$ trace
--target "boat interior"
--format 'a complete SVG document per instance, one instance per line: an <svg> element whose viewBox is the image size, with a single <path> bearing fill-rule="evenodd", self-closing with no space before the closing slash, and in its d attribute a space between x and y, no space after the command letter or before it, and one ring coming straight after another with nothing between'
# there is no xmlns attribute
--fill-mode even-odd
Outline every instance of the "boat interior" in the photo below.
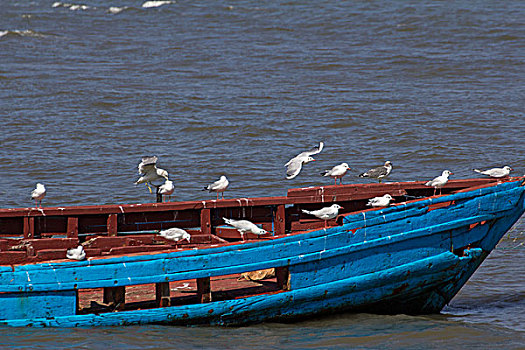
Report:
<svg viewBox="0 0 525 350"><path fill-rule="evenodd" d="M394 199L392 205L427 198L434 195L434 189L425 186L424 182L382 183L339 185L290 189L287 196L137 204L0 209L0 265L13 265L55 261L65 262L67 249L82 245L88 259L93 259L125 255L148 254L206 248L229 244L242 244L259 240L272 240L280 237L342 224L342 217L362 211L381 209L367 207L368 199L389 193ZM238 298L266 293L277 293L288 289L288 273L286 267L260 271L247 271L241 274L122 287L110 287L79 290L77 312L81 314L180 305ZM486 178L451 180L437 196L465 191L494 184L501 180ZM225 224L223 218L246 219L267 230L268 234L260 236L249 233L245 234L243 240L238 230ZM342 206L338 217L327 222L302 212L301 209L314 210L329 206L334 202ZM159 231L174 227L182 228L192 235L190 242L174 242L158 235Z"/></svg>

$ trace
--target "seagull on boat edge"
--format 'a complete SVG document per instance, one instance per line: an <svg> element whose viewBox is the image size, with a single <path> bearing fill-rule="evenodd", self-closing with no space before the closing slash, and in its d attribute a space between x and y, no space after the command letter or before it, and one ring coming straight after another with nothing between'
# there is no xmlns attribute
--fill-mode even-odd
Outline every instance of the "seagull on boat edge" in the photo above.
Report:
<svg viewBox="0 0 525 350"><path fill-rule="evenodd" d="M473 171L481 174L484 175L495 178L502 178L508 176L513 169L509 166L505 166L502 168L494 168L482 171L482 170L477 169L473 169Z"/></svg>
<svg viewBox="0 0 525 350"><path fill-rule="evenodd" d="M331 169L330 170L326 170L320 174L323 176L328 177L328 176L334 178L335 182L335 185L337 185L337 181L338 177L341 185L342 183L342 179L349 169L351 169L347 163L342 163L342 164L335 166Z"/></svg>
<svg viewBox="0 0 525 350"><path fill-rule="evenodd" d="M259 236L262 235L269 233L267 231L259 227L253 223L247 220L237 220L233 219L223 218L226 224L230 225L237 229L241 236L241 238L244 242L244 233L246 232L250 232Z"/></svg>
<svg viewBox="0 0 525 350"><path fill-rule="evenodd" d="M390 161L386 161L383 166L373 168L359 175L359 177L363 177L379 179L380 184L382 179L388 176L391 172L393 167L392 168L392 164Z"/></svg>
<svg viewBox="0 0 525 350"><path fill-rule="evenodd" d="M44 185L40 183L38 183L37 182L36 187L31 193L31 197L34 201L35 199L35 205L38 209L38 205L37 202L40 203L40 208L41 206L41 202L45 196L46 194L46 189Z"/></svg>
<svg viewBox="0 0 525 350"><path fill-rule="evenodd" d="M325 220L325 227L327 227L327 221L336 218L339 212L339 209L343 209L344 208L337 204L334 204L329 207L325 207L318 210L310 211L303 209L301 211L306 214L312 215L320 219Z"/></svg>
<svg viewBox="0 0 525 350"><path fill-rule="evenodd" d="M389 206L391 201L394 201L393 197L389 194L385 194L385 195L379 197L375 197L368 200L367 206L374 207L387 207Z"/></svg>
<svg viewBox="0 0 525 350"><path fill-rule="evenodd" d="M206 190L211 193L212 192L216 192L217 196L217 201L219 198L219 193L223 194L222 195L222 199L224 199L224 191L228 188L229 184L229 182L226 176L222 175L218 180L208 185L203 188L203 191Z"/></svg>
<svg viewBox="0 0 525 350"><path fill-rule="evenodd" d="M168 201L169 201L171 196L174 192L174 186L172 181L170 180L165 180L165 183L158 188L158 193L164 195L168 197Z"/></svg>
<svg viewBox="0 0 525 350"><path fill-rule="evenodd" d="M434 196L436 193L436 191L439 187L440 191L440 196L441 194L441 188L446 185L449 179L449 175L453 175L453 172L452 172L448 170L444 170L441 175L426 183L425 184L425 185L430 187L434 187Z"/></svg>
<svg viewBox="0 0 525 350"><path fill-rule="evenodd" d="M316 160L311 156L321 152L324 146L324 142L320 142L318 147L314 147L310 150L301 153L291 159L285 164L286 170L286 179L293 179L299 174L301 170L303 165Z"/></svg>

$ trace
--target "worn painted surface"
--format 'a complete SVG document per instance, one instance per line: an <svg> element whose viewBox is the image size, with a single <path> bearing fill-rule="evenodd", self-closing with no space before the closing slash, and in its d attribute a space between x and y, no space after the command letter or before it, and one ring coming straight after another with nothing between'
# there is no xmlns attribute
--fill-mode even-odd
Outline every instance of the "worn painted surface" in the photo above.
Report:
<svg viewBox="0 0 525 350"><path fill-rule="evenodd" d="M336 310L371 310L379 312L396 312L419 313L438 312L460 289L505 233L522 214L525 206L524 188L522 179L473 190L400 204L385 209L367 210L342 216L339 226L242 244L228 244L202 249L175 251L166 253L100 258L77 262L52 262L26 265L0 266L0 292L7 293L17 292L24 296L36 292L49 296L87 288L116 287L204 278L278 267L288 267L290 273L289 290L256 296L223 301L140 310L85 315L53 314L36 307L32 312L15 314L0 313L1 323L14 326L91 326L148 323L205 324L242 324L270 319L293 318ZM49 298L57 307L70 300Z"/></svg>

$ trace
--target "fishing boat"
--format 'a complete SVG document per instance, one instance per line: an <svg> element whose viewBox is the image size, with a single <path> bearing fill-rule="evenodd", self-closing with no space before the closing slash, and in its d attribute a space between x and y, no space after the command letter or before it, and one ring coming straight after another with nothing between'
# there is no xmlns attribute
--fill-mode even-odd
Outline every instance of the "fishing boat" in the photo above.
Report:
<svg viewBox="0 0 525 350"><path fill-rule="evenodd" d="M426 314L439 312L458 292L525 210L525 177L450 180L438 195L422 181L340 185L289 189L286 196L137 204L0 209L0 324L5 326L60 327L82 327L145 324L198 325L241 325L266 321L292 321L320 315L347 312ZM247 233L242 237L234 227L225 224L223 218L246 219L269 232L262 235ZM337 216L326 222L302 211L319 209L335 203L342 207ZM174 227L182 228L192 235L189 241L169 241L157 232ZM395 201L388 207L367 207L368 199L389 193ZM83 247L86 257L82 260L67 259L67 250L79 246Z"/></svg>

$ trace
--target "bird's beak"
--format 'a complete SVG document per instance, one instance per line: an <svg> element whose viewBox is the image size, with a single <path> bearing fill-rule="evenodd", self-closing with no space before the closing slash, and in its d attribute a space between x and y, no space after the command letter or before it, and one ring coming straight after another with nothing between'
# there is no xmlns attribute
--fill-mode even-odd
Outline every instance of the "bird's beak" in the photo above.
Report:
<svg viewBox="0 0 525 350"><path fill-rule="evenodd" d="M391 201L395 201L395 198L392 198Z"/></svg>

